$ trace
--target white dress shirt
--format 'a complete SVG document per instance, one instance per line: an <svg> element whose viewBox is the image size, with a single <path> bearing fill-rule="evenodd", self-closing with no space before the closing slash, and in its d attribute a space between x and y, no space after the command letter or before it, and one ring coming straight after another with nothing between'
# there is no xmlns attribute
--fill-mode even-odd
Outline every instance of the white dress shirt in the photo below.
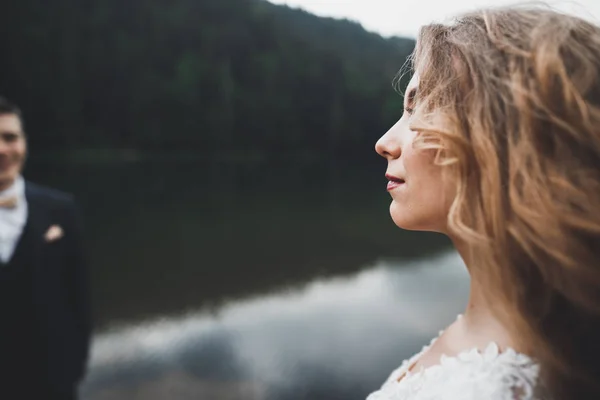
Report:
<svg viewBox="0 0 600 400"><path fill-rule="evenodd" d="M5 263L9 261L13 254L27 220L28 214L28 209L25 194L25 181L20 175L15 181L12 186L5 190L0 192L0 198L17 196L17 205L13 208L0 208L0 260Z"/></svg>

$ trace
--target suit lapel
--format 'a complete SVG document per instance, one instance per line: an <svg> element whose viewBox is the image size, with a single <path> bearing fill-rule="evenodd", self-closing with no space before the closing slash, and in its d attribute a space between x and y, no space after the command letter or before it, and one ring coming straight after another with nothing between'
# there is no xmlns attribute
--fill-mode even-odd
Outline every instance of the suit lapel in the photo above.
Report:
<svg viewBox="0 0 600 400"><path fill-rule="evenodd" d="M48 214L39 192L27 182L25 184L25 196L27 201L28 211L27 221L25 225L22 237L17 246L15 253L17 256L17 251L21 251L34 258L32 261L36 269L39 264L38 259L41 253L41 248L44 243L43 236L46 228L49 224L48 219Z"/></svg>
<svg viewBox="0 0 600 400"><path fill-rule="evenodd" d="M31 231L31 225L30 227L29 219L24 226L21 234L17 241L14 251L12 255L7 264L22 264L24 257L31 256L33 252L27 250L31 250L31 246L33 235Z"/></svg>

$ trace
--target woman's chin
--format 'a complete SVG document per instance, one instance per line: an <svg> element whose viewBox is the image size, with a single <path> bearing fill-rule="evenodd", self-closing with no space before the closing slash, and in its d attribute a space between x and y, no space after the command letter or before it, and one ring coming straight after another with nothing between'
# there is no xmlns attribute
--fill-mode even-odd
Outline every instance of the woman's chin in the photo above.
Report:
<svg viewBox="0 0 600 400"><path fill-rule="evenodd" d="M410 212L409 207L403 207L399 205L393 200L390 206L390 215L393 221L399 228L407 230L418 230L418 225L414 219L414 214Z"/></svg>
<svg viewBox="0 0 600 400"><path fill-rule="evenodd" d="M405 230L443 232L442 228L443 224L438 224L438 219L433 217L433 215L424 215L415 211L413 208L407 206L403 206L392 201L390 208L390 214L393 221L398 227Z"/></svg>

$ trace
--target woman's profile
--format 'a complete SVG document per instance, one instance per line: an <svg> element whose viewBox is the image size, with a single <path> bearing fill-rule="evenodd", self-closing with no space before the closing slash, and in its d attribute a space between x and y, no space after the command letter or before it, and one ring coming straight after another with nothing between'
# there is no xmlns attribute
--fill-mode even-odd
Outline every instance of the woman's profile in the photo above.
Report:
<svg viewBox="0 0 600 400"><path fill-rule="evenodd" d="M541 7L511 7L480 10L456 17L450 24L434 24L422 27L412 59L413 77L405 92L405 109L400 120L376 143L376 151L388 161L387 172L391 218L401 229L437 231L450 237L467 267L471 278L470 300L464 313L418 354L403 363L368 400L565 400L600 399L600 28L584 20Z"/></svg>

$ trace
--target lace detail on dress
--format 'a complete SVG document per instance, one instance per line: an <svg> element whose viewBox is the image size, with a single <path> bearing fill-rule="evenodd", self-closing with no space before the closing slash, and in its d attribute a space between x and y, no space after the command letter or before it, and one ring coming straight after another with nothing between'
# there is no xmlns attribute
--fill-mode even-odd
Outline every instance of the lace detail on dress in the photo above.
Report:
<svg viewBox="0 0 600 400"><path fill-rule="evenodd" d="M535 400L534 395L539 369L538 365L529 357L510 349L500 353L498 346L494 343L489 344L483 352L476 349L462 352L454 357L442 356L439 364L414 372L405 370L436 341L436 337L431 343L409 360L405 360L399 368L393 371L380 390L375 392L368 396L367 400L521 400Z"/></svg>

